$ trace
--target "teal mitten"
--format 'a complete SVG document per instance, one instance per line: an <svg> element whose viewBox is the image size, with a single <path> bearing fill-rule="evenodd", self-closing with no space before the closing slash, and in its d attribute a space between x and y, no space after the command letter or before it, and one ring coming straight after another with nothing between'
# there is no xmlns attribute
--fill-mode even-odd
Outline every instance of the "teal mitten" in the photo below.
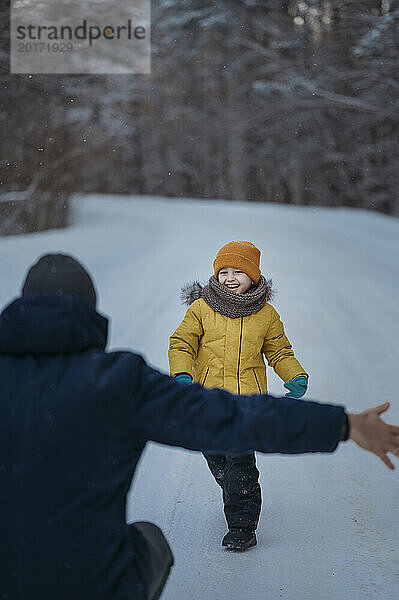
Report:
<svg viewBox="0 0 399 600"><path fill-rule="evenodd" d="M192 383L192 377L187 373L181 373L177 375L176 374L175 379L178 381L182 383Z"/></svg>
<svg viewBox="0 0 399 600"><path fill-rule="evenodd" d="M284 387L290 391L284 395L295 398L301 398L305 393L307 389L308 385L308 381L306 377L302 376L299 376L284 383Z"/></svg>

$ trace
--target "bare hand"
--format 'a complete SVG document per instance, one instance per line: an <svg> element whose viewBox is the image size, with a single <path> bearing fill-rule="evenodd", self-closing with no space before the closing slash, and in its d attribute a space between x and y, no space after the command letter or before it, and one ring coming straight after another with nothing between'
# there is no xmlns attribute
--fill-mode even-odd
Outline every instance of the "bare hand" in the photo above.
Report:
<svg viewBox="0 0 399 600"><path fill-rule="evenodd" d="M386 454L389 452L399 457L399 427L385 423L379 416L389 409L390 403L386 401L384 404L368 409L358 414L348 414L349 425L350 429L350 438L363 448L377 455L390 469L394 470L396 468Z"/></svg>

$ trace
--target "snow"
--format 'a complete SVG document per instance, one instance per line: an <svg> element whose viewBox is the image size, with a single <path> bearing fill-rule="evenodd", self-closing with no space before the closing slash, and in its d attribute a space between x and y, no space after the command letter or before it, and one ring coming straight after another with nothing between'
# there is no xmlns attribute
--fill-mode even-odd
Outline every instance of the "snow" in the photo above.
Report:
<svg viewBox="0 0 399 600"><path fill-rule="evenodd" d="M97 282L101 311L113 317L109 348L131 348L144 354L152 364L167 372L168 338L185 313L179 302L180 286L195 279L206 280L211 272L211 263L219 247L231 239L249 239L261 248L263 274L272 277L278 290L275 302L299 359L310 373L309 397L346 405L349 410L358 411L389 399L392 403L386 419L399 424L397 388L399 321L399 220L359 210L167 199L146 197L90 196L76 198L76 220L71 229L23 236L0 238L0 306L4 307L18 292L26 269L41 252L64 251L78 256L89 268ZM245 554L227 554L219 544L226 531L219 488L212 478L201 455L153 444L147 447L127 502L127 520L153 520L165 530L177 560L162 600L361 600L398 600L399 564L398 474L387 469L377 458L349 443L341 445L335 455L289 456L258 456L264 506L258 531L258 546ZM284 394L281 380L269 372L270 391Z"/></svg>

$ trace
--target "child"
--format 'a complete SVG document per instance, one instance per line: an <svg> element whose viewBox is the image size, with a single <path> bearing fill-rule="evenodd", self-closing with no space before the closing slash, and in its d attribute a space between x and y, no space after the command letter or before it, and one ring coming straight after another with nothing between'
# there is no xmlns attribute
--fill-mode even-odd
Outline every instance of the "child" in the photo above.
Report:
<svg viewBox="0 0 399 600"><path fill-rule="evenodd" d="M272 295L271 280L266 280L260 273L260 252L252 243L244 241L231 241L220 249L213 264L214 274L204 288L197 282L182 290L182 297L189 306L183 321L170 338L169 359L171 375L180 381L189 383L193 380L204 386L222 388L236 394L263 394L267 392L266 368L263 355L290 391L287 395L299 398L306 392L309 377L295 357L290 343L286 336L278 312L268 303ZM256 467L255 454L251 453L239 456L205 455L210 470L223 491L224 510L229 530L222 540L222 545L231 550L245 550L257 544L255 533L261 509L261 490L258 481L259 472Z"/></svg>

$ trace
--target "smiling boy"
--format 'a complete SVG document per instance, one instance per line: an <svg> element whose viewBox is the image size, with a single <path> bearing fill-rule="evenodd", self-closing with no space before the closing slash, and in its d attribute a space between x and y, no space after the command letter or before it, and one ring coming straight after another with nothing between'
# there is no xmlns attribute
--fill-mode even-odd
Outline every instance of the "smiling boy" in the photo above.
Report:
<svg viewBox="0 0 399 600"><path fill-rule="evenodd" d="M214 273L205 287L196 283L183 290L183 296L189 307L182 322L170 338L169 357L171 375L181 382L195 381L208 388L221 388L236 394L263 394L267 392L266 361L283 381L291 396L299 398L307 391L308 375L295 357L278 313L269 302L272 296L272 283L260 274L260 251L249 241L231 241L220 249L213 263ZM224 510L229 530L223 539L222 545L231 550L245 550L257 544L256 531L261 508L261 489L258 481L259 473L256 466L255 453L242 455L204 455L213 475L223 491Z"/></svg>

